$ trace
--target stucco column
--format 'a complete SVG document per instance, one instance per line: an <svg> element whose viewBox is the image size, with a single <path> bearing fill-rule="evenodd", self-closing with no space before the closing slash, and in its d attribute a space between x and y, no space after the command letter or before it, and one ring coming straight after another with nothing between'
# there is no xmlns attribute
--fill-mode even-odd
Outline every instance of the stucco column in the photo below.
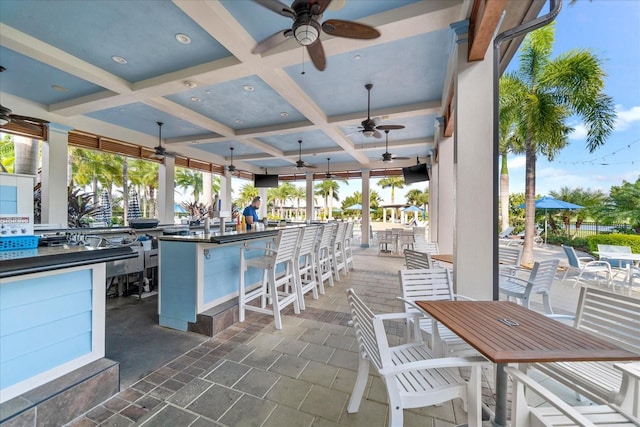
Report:
<svg viewBox="0 0 640 427"><path fill-rule="evenodd" d="M314 202L314 193L313 176L313 172L305 172L306 184L306 195L305 200L306 206L306 210L305 212L307 221L314 220L314 213L315 209Z"/></svg>
<svg viewBox="0 0 640 427"><path fill-rule="evenodd" d="M494 214L494 190L497 179L497 166L493 158L493 110L492 106L493 92L493 49L487 50L484 60L471 63L467 62L468 46L467 32L468 22L451 24L458 36L457 51L457 64L455 74L454 185L454 272L456 292L481 300L491 300L494 296L494 265L497 261L496 233L497 219Z"/></svg>
<svg viewBox="0 0 640 427"><path fill-rule="evenodd" d="M361 247L370 247L370 235L369 233L371 221L370 204L370 169L362 169L361 173L362 185L362 211L361 234Z"/></svg>
<svg viewBox="0 0 640 427"><path fill-rule="evenodd" d="M436 156L434 152L430 157L431 165L429 172L430 176L429 189L429 194L427 224L427 239L434 242L438 242L439 204L440 185L439 174L440 167L439 165L439 161L436 161ZM435 137L436 143L438 140L439 126L436 126Z"/></svg>
<svg viewBox="0 0 640 427"><path fill-rule="evenodd" d="M258 192L261 199L261 204L260 208L258 212L259 218L262 219L266 217L267 215L267 188L259 188Z"/></svg>
<svg viewBox="0 0 640 427"><path fill-rule="evenodd" d="M220 189L219 196L222 201L221 204L221 210L226 211L231 211L232 202L231 189L232 191L231 183L232 177L230 173L226 170L220 178ZM241 206L240 209L244 209Z"/></svg>
<svg viewBox="0 0 640 427"><path fill-rule="evenodd" d="M67 173L68 155L68 133L71 128L55 123L49 123L48 140L42 144L41 205L42 203L41 220L42 224L59 224L65 229L68 225L68 204L67 189L68 177Z"/></svg>
<svg viewBox="0 0 640 427"><path fill-rule="evenodd" d="M173 224L174 220L174 211L175 169L175 159L167 155L159 166L158 199L158 219L161 224Z"/></svg>

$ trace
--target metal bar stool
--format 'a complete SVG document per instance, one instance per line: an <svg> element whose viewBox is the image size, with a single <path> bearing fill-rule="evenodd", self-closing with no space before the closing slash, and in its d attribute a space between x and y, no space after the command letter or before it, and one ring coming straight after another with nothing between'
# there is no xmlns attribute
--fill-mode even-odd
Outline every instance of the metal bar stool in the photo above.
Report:
<svg viewBox="0 0 640 427"><path fill-rule="evenodd" d="M298 274L294 266L294 259L297 254L302 228L281 229L275 241L275 249L268 246L259 248L253 248L247 245L243 246L240 251L239 308L239 322L245 321L245 310L250 310L266 314L273 314L276 329L282 329L281 315L280 311L288 305L293 303L295 313L299 315L299 295L295 292ZM263 270L262 282L245 286L245 273L250 268ZM259 249L264 251L263 255L249 258L244 254L253 249ZM283 273L276 275L276 268L283 263L285 267ZM260 298L260 306L246 304ZM288 286L291 282L294 292L287 292ZM271 309L267 309L267 301L272 305ZM278 291L278 287L283 285L283 291Z"/></svg>

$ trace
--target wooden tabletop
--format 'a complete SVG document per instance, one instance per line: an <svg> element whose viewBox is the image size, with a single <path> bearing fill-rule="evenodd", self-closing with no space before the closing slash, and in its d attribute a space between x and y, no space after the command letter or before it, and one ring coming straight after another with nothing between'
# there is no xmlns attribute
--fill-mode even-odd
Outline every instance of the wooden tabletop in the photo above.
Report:
<svg viewBox="0 0 640 427"><path fill-rule="evenodd" d="M607 341L598 338L511 302L503 301L416 301L417 305L470 344L491 361L497 363L572 361L609 361L640 360L640 355L623 349ZM516 322L518 326L509 326L499 320L506 319Z"/></svg>
<svg viewBox="0 0 640 427"><path fill-rule="evenodd" d="M431 256L432 260L434 260L451 264L453 264L453 254L432 254Z"/></svg>

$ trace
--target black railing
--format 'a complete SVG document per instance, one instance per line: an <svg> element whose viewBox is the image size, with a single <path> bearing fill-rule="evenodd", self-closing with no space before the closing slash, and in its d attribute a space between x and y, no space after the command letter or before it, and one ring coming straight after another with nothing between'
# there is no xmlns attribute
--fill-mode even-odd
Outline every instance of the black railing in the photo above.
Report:
<svg viewBox="0 0 640 427"><path fill-rule="evenodd" d="M571 222L569 235L582 238L592 235L601 234L606 234L623 232L631 230L631 225L622 223L613 223L603 224L596 222L582 222L579 228L576 229L576 224ZM564 224L558 224L562 228L557 232L564 233Z"/></svg>

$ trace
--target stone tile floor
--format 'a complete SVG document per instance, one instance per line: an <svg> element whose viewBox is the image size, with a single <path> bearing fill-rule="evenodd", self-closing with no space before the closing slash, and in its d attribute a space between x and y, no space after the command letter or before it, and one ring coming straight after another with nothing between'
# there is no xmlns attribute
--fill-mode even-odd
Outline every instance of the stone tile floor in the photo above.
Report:
<svg viewBox="0 0 640 427"><path fill-rule="evenodd" d="M387 422L386 391L379 377L371 376L358 414L347 414L346 407L355 378L358 364L357 344L352 329L347 326L349 319L345 290L352 286L376 313L401 311L397 271L404 265L401 257L378 257L375 248L354 250L356 268L316 301L307 296L307 309L296 316L291 310L283 317L283 330L274 329L272 317L249 312L246 321L235 325L190 350L72 422L67 426L165 426L169 427L238 426L291 427L314 426L385 426ZM441 405L405 411L405 426L444 427L464 423L467 418L460 400ZM569 283L555 283L552 300L562 311L571 312L577 300L578 290ZM492 405L492 372L486 372L484 376L483 399L487 404ZM403 324L391 324L388 329L391 344L399 342L404 335ZM576 400L569 390L559 390L566 398ZM553 256L549 254L539 253L540 257Z"/></svg>

